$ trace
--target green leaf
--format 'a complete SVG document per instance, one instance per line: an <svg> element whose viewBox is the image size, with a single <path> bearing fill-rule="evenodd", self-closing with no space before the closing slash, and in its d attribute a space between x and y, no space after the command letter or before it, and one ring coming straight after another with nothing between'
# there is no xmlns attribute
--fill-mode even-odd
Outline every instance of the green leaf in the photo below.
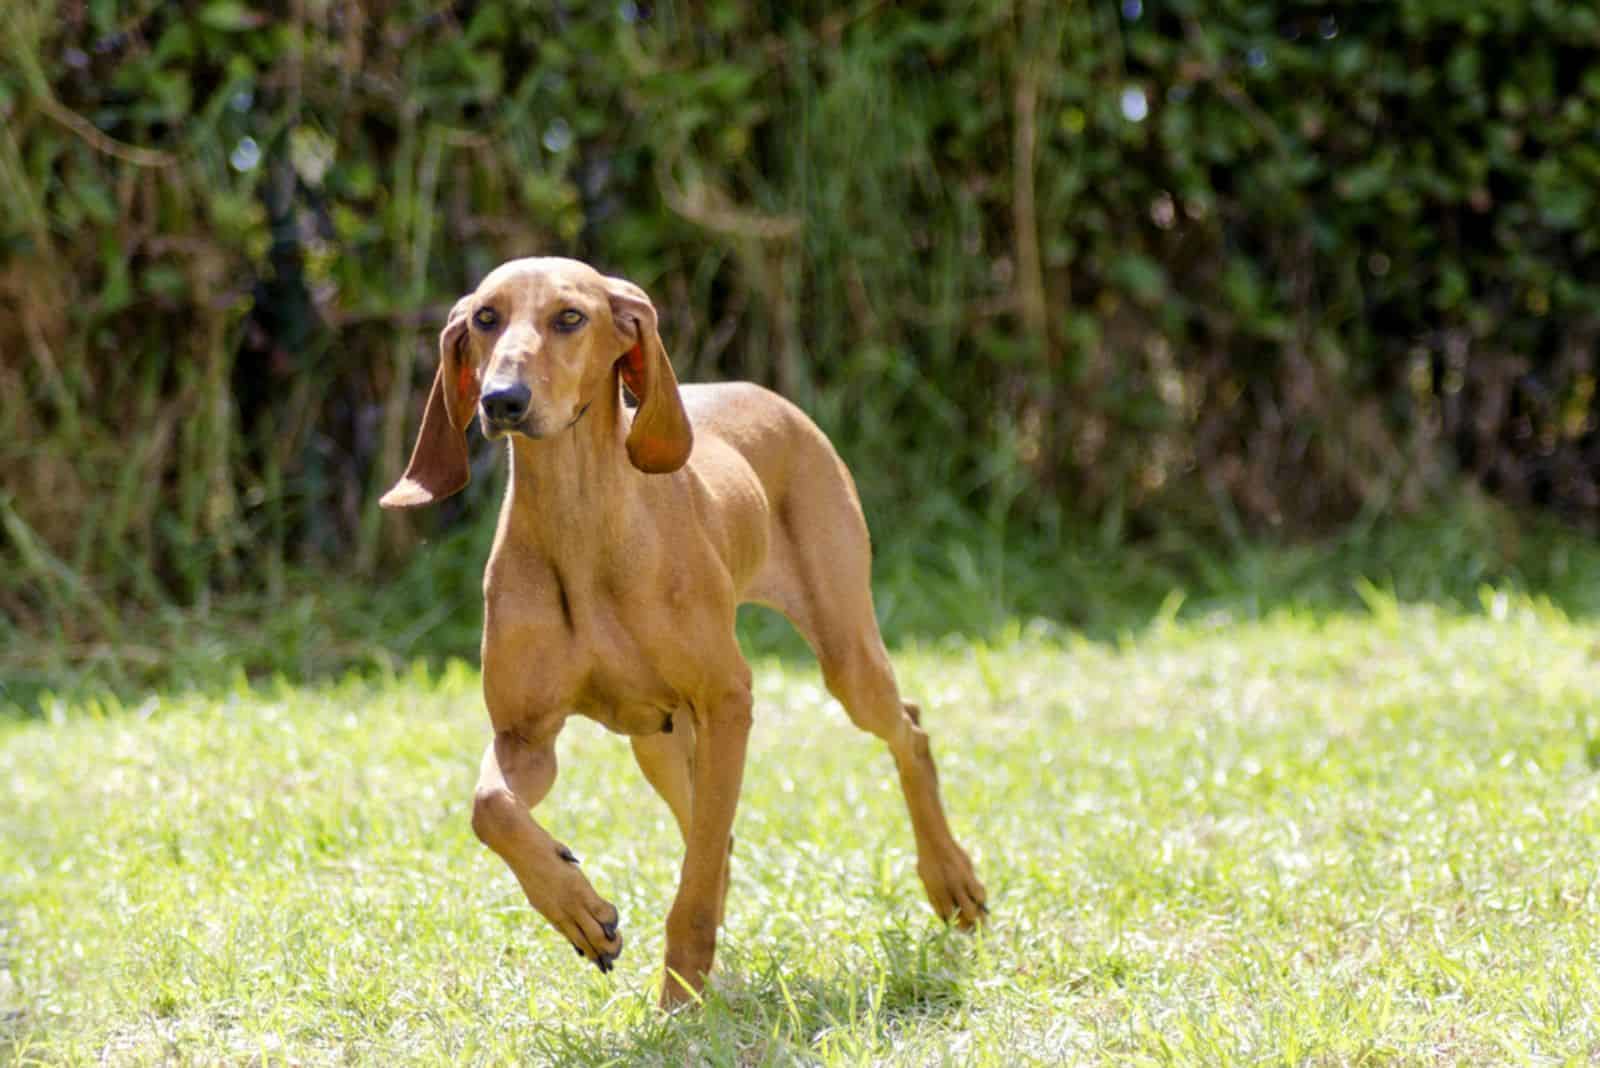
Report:
<svg viewBox="0 0 1600 1068"><path fill-rule="evenodd" d="M263 23L264 17L239 0L208 0L201 9L198 15L199 22L208 28L228 32L238 32L257 28Z"/></svg>
<svg viewBox="0 0 1600 1068"><path fill-rule="evenodd" d="M1162 266L1153 259L1138 253L1126 253L1113 260L1108 275L1113 282L1143 303L1154 304L1165 296L1167 288L1166 273Z"/></svg>

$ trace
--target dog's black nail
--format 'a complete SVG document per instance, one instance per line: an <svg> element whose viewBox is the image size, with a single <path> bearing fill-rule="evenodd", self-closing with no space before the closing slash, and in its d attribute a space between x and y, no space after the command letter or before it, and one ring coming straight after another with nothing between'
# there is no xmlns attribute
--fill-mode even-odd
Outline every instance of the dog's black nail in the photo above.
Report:
<svg viewBox="0 0 1600 1068"><path fill-rule="evenodd" d="M665 718L661 728L661 733L670 734L673 732L673 719L670 713Z"/></svg>
<svg viewBox="0 0 1600 1068"><path fill-rule="evenodd" d="M602 931L609 941L615 941L617 934L617 923L601 924Z"/></svg>
<svg viewBox="0 0 1600 1068"><path fill-rule="evenodd" d="M577 954L581 957L585 956L583 950L581 947L574 943L574 948Z"/></svg>
<svg viewBox="0 0 1600 1068"><path fill-rule="evenodd" d="M576 865L580 863L578 859L566 845L558 845L557 853L560 858L565 861Z"/></svg>

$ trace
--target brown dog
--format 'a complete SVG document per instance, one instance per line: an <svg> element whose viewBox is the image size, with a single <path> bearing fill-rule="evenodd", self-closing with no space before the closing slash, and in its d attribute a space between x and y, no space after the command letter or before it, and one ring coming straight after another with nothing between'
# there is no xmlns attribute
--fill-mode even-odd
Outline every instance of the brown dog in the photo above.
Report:
<svg viewBox="0 0 1600 1068"><path fill-rule="evenodd" d="M530 817L556 778L555 739L574 711L630 738L639 767L673 812L687 847L679 888L667 921L663 1006L675 1006L700 990L712 965L752 711L751 674L735 638L735 611L740 602L759 602L786 614L816 652L829 689L857 725L889 743L917 838L918 872L936 912L970 927L985 913L985 893L943 813L934 764L916 706L901 701L872 610L869 536L850 475L824 435L794 405L752 383L679 387L658 334L656 312L643 290L573 260L542 258L506 262L454 306L440 338L440 361L408 469L381 502L392 509L427 505L461 490L470 478L465 429L476 413L488 438L509 437L511 473L484 582L483 689L495 735L483 757L471 818L475 833L511 867L533 907L605 972L623 948L616 909L596 894L569 851ZM640 400L636 414L622 405L621 382Z"/></svg>

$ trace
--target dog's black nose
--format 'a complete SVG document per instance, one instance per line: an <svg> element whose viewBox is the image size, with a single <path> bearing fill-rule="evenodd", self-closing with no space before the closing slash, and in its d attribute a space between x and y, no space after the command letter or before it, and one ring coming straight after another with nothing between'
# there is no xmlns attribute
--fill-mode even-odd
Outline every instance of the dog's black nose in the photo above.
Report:
<svg viewBox="0 0 1600 1068"><path fill-rule="evenodd" d="M518 383L484 394L481 399L483 411L489 422L498 427L511 427L521 422L528 413L532 393L527 386Z"/></svg>

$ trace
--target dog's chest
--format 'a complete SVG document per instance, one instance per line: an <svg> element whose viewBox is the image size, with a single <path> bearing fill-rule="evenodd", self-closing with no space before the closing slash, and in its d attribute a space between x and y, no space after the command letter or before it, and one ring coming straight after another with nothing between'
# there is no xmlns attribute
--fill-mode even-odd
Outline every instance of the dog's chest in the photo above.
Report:
<svg viewBox="0 0 1600 1068"><path fill-rule="evenodd" d="M662 621L671 618L658 604L647 606L643 602L654 590L637 590L637 600L598 601L587 615L574 617L579 640L587 655L587 672L573 709L619 734L653 734L669 727L673 712L685 703L670 657L663 653L668 647L661 634Z"/></svg>
<svg viewBox="0 0 1600 1068"><path fill-rule="evenodd" d="M554 720L576 712L616 732L631 735L653 734L669 727L673 712L686 703L677 685L682 676L662 632L671 627L671 613L653 599L662 593L647 586L618 591L615 586L569 575L540 574L488 586L495 591L487 601L483 669L491 719L501 728L511 721Z"/></svg>
<svg viewBox="0 0 1600 1068"><path fill-rule="evenodd" d="M574 702L574 710L615 732L630 735L643 735L669 729L673 711L683 704L683 697L669 682L658 664L644 651L649 647L619 617L602 626L603 640L587 644L588 663L582 686Z"/></svg>

